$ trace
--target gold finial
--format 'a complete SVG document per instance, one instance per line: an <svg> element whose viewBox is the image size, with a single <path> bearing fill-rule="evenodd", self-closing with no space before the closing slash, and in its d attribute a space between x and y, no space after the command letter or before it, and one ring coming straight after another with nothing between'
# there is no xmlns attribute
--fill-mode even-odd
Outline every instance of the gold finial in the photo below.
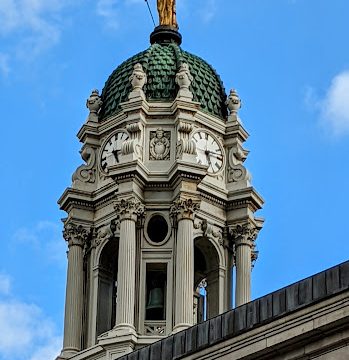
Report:
<svg viewBox="0 0 349 360"><path fill-rule="evenodd" d="M178 30L178 25L176 19L176 1L174 0L157 0L157 9L158 9L160 25L165 25L174 27Z"/></svg>

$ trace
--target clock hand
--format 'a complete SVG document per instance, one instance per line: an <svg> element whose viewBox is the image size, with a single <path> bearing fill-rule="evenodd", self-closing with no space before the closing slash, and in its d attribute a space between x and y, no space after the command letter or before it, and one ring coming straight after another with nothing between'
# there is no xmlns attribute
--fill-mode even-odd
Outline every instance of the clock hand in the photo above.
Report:
<svg viewBox="0 0 349 360"><path fill-rule="evenodd" d="M210 166L208 167L212 167L212 164L210 158L209 151L206 150L205 153L207 164Z"/></svg>
<svg viewBox="0 0 349 360"><path fill-rule="evenodd" d="M119 154L121 150L116 149L112 151L113 154L117 162L119 162Z"/></svg>
<svg viewBox="0 0 349 360"><path fill-rule="evenodd" d="M224 159L223 158L222 156L213 152L210 152L210 156L212 156L220 160Z"/></svg>

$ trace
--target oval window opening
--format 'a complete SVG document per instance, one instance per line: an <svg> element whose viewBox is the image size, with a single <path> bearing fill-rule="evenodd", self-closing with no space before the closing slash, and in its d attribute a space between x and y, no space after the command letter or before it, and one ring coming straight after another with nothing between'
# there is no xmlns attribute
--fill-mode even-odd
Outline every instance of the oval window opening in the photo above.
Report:
<svg viewBox="0 0 349 360"><path fill-rule="evenodd" d="M149 238L152 242L159 243L165 240L168 232L168 226L167 222L163 216L159 215L155 215L148 221L147 231Z"/></svg>

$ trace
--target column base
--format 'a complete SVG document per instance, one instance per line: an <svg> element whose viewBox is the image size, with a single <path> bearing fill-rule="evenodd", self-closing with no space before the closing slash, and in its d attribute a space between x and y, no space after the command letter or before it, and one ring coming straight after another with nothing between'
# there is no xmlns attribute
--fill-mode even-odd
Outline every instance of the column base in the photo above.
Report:
<svg viewBox="0 0 349 360"><path fill-rule="evenodd" d="M172 331L172 334L174 334L187 329L193 326L193 324L187 324L183 323L181 324L175 325Z"/></svg>
<svg viewBox="0 0 349 360"><path fill-rule="evenodd" d="M79 352L79 350L75 349L63 349L56 359L57 360L64 360L68 359L73 356Z"/></svg>
<svg viewBox="0 0 349 360"><path fill-rule="evenodd" d="M137 335L136 331L134 327L128 324L121 324L116 326L112 329L105 333L97 337L98 342L102 341L105 339L109 339L118 337L119 338L133 336L137 337Z"/></svg>
<svg viewBox="0 0 349 360"><path fill-rule="evenodd" d="M138 339L135 329L131 327L123 325L124 326L119 326L98 337L97 344L107 350L107 354L106 359L116 359L126 354L133 352L135 349Z"/></svg>

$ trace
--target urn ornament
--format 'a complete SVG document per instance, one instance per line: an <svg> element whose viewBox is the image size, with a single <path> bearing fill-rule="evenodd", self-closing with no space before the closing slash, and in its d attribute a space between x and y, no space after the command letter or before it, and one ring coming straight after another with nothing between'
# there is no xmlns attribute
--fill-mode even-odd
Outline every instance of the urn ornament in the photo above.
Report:
<svg viewBox="0 0 349 360"><path fill-rule="evenodd" d="M236 90L235 89L231 89L227 99L226 102L226 104L231 114L235 114L235 116L241 107L241 100Z"/></svg>
<svg viewBox="0 0 349 360"><path fill-rule="evenodd" d="M147 78L146 74L143 69L142 65L139 63L138 63L134 65L134 69L132 75L130 76L130 80L133 90L141 90L143 87L147 82Z"/></svg>

